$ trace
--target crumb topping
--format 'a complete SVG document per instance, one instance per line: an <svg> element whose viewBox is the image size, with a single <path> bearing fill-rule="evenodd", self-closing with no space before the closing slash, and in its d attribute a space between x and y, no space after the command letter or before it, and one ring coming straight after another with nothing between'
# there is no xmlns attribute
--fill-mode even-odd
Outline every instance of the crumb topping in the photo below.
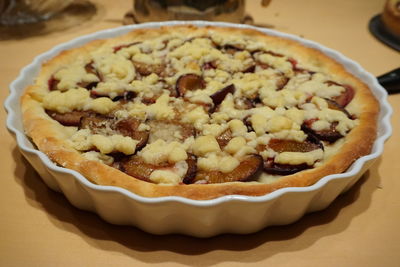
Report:
<svg viewBox="0 0 400 267"><path fill-rule="evenodd" d="M317 167L338 150L348 134L358 123L357 117L346 110L354 95L354 88L337 80L329 74L318 71L318 66L309 66L288 55L250 37L221 35L210 30L208 35L185 36L178 33L160 36L147 41L133 40L115 45L107 43L97 49L89 50L85 56L76 60L73 64L63 66L49 76L47 92L42 99L42 106L50 117L65 127L74 128L68 142L87 159L103 162L139 179L160 184L243 182L250 181L266 182L261 173L282 176Z"/></svg>

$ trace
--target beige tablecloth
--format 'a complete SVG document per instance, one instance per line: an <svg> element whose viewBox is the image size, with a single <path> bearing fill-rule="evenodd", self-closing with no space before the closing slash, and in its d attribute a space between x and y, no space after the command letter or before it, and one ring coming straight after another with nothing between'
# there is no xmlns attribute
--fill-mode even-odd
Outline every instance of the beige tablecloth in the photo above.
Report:
<svg viewBox="0 0 400 267"><path fill-rule="evenodd" d="M390 96L389 100L395 110L392 119L394 129L392 138L386 143L384 154L349 192L341 196L326 210L305 216L299 221L289 226L271 227L254 234L244 236L224 235L208 239L197 239L180 235L154 236L132 227L113 226L101 220L97 215L76 209L60 194L52 191L45 186L33 169L21 156L12 137L3 126L0 130L1 138L0 220L0 266L138 266L150 264L161 266L242 266L246 265L269 266L400 266L400 152L400 94ZM384 0L343 0L331 1L309 0L274 0L267 9L259 8L259 1L251 0L246 9L254 18L257 23L271 25L278 30L303 36L339 51L359 63L376 76L400 66L400 54L376 40L368 31L367 25L370 18L382 10ZM0 41L0 92L2 102L8 94L8 85L18 74L21 68L32 61L35 56L58 44L84 34L121 25L121 18L130 9L131 1L116 0L110 1L94 1L98 10L94 17L75 26L41 35ZM4 123L6 116L4 109L0 115Z"/></svg>

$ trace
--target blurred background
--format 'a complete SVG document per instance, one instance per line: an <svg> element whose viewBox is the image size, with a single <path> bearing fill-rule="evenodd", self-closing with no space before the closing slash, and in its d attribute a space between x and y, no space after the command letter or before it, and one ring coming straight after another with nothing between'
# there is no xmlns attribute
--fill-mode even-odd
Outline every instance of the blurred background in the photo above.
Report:
<svg viewBox="0 0 400 267"><path fill-rule="evenodd" d="M368 62L368 57L364 51L374 51L376 47L382 47L387 52L387 56L397 54L396 50L389 47L374 37L369 30L369 25L374 16L381 14L387 0L353 0L349 1L343 0L331 2L316 0L305 0L301 1L289 0L208 0L204 1L184 0L115 0L111 1L103 0L0 0L0 47L4 41L35 39L43 35L50 36L55 43L65 41L77 35L81 35L98 30L120 26L126 24L156 20L181 19L195 19L220 20L252 24L294 34L320 43L348 55L362 64ZM389 70L387 64L376 63L370 71L381 74ZM31 17L36 11L38 19ZM388 66L394 68L399 66ZM13 20L13 16L18 18Z"/></svg>

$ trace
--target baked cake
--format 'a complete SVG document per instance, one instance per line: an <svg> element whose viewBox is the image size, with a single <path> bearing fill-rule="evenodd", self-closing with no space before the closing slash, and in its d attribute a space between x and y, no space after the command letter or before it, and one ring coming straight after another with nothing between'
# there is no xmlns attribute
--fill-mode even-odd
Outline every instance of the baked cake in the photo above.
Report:
<svg viewBox="0 0 400 267"><path fill-rule="evenodd" d="M58 165L78 172L95 184L118 186L145 197L178 196L194 199L209 199L232 194L259 196L284 187L296 187L312 185L326 175L344 172L358 158L369 153L376 137L379 106L369 88L360 80L352 75L341 65L321 52L291 40L269 35L250 29L207 27L197 27L189 25L136 30L115 38L93 41L81 47L62 52L44 64L34 84L28 87L22 98L23 123L26 133L37 147Z"/></svg>

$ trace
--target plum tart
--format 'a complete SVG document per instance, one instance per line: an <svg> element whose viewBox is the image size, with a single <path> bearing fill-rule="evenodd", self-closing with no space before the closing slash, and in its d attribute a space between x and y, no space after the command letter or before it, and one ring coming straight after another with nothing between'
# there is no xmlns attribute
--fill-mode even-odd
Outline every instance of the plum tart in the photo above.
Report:
<svg viewBox="0 0 400 267"><path fill-rule="evenodd" d="M180 196L192 199L209 199L232 194L259 196L284 187L310 186L326 175L344 172L358 158L369 153L376 137L379 106L371 91L363 82L346 71L344 67L319 51L291 40L265 34L252 29L225 28L212 26L198 27L187 25L132 31L125 35L109 39L92 41L84 46L65 51L44 64L34 84L28 87L22 98L23 123L25 131L37 147L59 166L75 170L95 184L118 186L145 197Z"/></svg>

